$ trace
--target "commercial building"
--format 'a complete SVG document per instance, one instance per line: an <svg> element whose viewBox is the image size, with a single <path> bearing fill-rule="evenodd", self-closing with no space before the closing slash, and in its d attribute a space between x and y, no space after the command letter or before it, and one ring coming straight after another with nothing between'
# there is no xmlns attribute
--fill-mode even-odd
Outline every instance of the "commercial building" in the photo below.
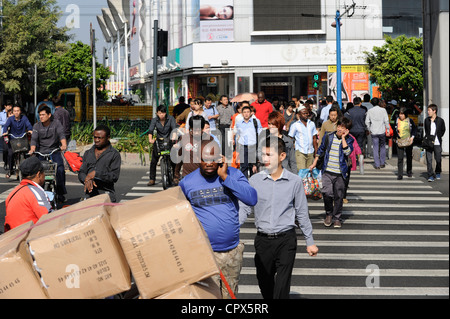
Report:
<svg viewBox="0 0 450 319"><path fill-rule="evenodd" d="M277 97L289 99L293 96L314 96L318 93L312 87L312 75L319 71L322 80L319 95L324 96L330 94L336 96L336 28L332 26L337 10L346 11L345 1L325 0L151 0L121 1L129 4L128 33L129 45L127 51L120 53L124 62L115 64L115 71L124 69L124 65L129 62L128 75L117 75L112 83L128 81L126 87L143 92L148 103L152 103L153 59L153 20L158 20L159 28L168 31L168 57L158 58L158 76L157 95L160 103L176 104L179 97L202 97L225 94L232 97L240 93L265 91L267 98ZM343 102L368 93L372 96L378 95L377 87L370 83L364 53L384 44L383 34L397 35L422 36L421 0L408 1L408 8L403 8L406 2L397 0L361 0L342 18L341 37ZM114 48L118 46L121 35L120 27L108 25L108 13L105 9L99 20L104 20L102 29L106 39L111 42L110 52L114 54ZM108 28L114 28L115 32L110 32L108 40ZM124 57L129 50L129 60ZM120 51L116 49L115 59ZM109 5L116 1L108 0Z"/></svg>

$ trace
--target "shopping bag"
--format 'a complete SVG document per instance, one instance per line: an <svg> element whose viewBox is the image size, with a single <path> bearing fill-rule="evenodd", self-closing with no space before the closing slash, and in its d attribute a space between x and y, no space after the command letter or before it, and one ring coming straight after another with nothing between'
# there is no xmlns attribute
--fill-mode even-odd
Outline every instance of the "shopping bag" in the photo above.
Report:
<svg viewBox="0 0 450 319"><path fill-rule="evenodd" d="M314 200L318 200L322 198L321 190L321 186L319 180L320 174L321 176L320 171L316 170L317 171L311 171L309 169L305 170L301 170L299 171L299 175L302 179L305 193L306 197Z"/></svg>

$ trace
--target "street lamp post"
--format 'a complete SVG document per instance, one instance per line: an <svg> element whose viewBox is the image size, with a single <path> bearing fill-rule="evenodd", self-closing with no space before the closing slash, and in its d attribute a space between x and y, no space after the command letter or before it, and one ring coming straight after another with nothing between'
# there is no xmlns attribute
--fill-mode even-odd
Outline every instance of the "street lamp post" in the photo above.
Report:
<svg viewBox="0 0 450 319"><path fill-rule="evenodd" d="M341 27L341 23L340 18L341 20L340 12L341 11L337 10L335 21L336 25L336 35L337 41L336 39L337 65L337 70L336 68L337 76L337 100L341 109L343 108L342 103L342 80L341 59L341 35L340 31Z"/></svg>
<svg viewBox="0 0 450 319"><path fill-rule="evenodd" d="M353 13L349 17L353 16L356 4L354 1L353 4L347 8L342 15L339 10L337 10L335 20L331 27L336 27L336 45L337 61L336 65L337 79L337 85L336 89L337 101L341 109L343 108L342 101L342 76L341 53L341 18L345 15L351 10L353 9Z"/></svg>

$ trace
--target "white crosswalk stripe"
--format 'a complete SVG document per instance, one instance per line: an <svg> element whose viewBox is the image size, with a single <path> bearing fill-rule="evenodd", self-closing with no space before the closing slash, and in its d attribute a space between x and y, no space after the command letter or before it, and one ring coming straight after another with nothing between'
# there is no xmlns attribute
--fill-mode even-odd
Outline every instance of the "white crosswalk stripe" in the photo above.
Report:
<svg viewBox="0 0 450 319"><path fill-rule="evenodd" d="M347 198L350 202L344 205L343 215L344 220L343 228L337 229L324 227L323 222L325 216L323 200L308 202L310 217L313 224L315 242L319 248L319 256L312 258L307 255L304 238L298 230L298 246L291 287L291 298L372 298L376 296L402 298L425 297L449 297L448 281L449 273L448 265L449 229L448 198L428 185L425 180L417 178L409 178L399 182L394 174L381 173L376 175L375 170L369 170L366 175L352 174ZM256 277L254 240L256 233L253 216L246 221L241 230L241 241L245 244L244 263L240 280L238 298L262 298ZM372 288L366 285L366 280L371 273L367 268L370 264L379 266L380 287Z"/></svg>
<svg viewBox="0 0 450 319"><path fill-rule="evenodd" d="M396 181L396 175L387 168L382 172L367 168L365 176L353 172L348 193L349 204L344 204L343 214L344 221L342 229L327 228L323 227L324 213L323 200L308 202L310 217L313 224L315 241L319 249L319 255L313 259L306 254L304 240L298 229L298 246L294 268L291 289L291 298L362 298L385 297L407 298L420 297L448 297L449 226L448 197L435 190L422 178L405 178L402 182ZM254 239L256 232L252 215L241 228L241 241L245 244L244 259L239 286L238 299L253 298L262 298L257 282L254 261ZM158 166L156 185L147 187L148 171L125 196L123 202L163 190ZM366 267L377 265L382 286L374 288L366 286L366 280L371 273Z"/></svg>

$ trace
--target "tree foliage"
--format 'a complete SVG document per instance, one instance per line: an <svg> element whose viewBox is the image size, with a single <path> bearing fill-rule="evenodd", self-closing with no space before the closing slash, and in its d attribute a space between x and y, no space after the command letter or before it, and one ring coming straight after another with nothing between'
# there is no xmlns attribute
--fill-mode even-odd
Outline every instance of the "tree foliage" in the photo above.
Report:
<svg viewBox="0 0 450 319"><path fill-rule="evenodd" d="M62 14L58 6L56 6L56 0L19 0L15 5L9 1L3 1L4 7L4 17L3 30L1 34L0 61L0 81L3 86L2 89L8 94L18 94L28 96L33 95L33 84L28 78L28 68L37 65L39 77L39 92L46 89L42 80L49 76L46 71L46 65L47 61L43 53L46 50L56 53L65 49L64 45L70 38L66 33L68 28L62 27L58 27L57 23Z"/></svg>
<svg viewBox="0 0 450 319"><path fill-rule="evenodd" d="M83 92L87 86L92 87L93 82L92 73L92 56L90 46L79 41L78 42L69 44L67 50L63 53L46 50L44 54L47 60L47 65L46 69L48 73L53 75L45 81L49 91L56 93L59 89L77 87ZM97 89L106 83L106 79L110 77L112 73L98 62L96 62L96 83Z"/></svg>
<svg viewBox="0 0 450 319"><path fill-rule="evenodd" d="M371 81L378 84L385 99L408 100L422 101L423 91L423 40L419 38L409 38L403 35L394 39L390 37L386 37L386 44L381 47L373 47L373 53L365 52L366 56L366 61L369 66L369 72Z"/></svg>

